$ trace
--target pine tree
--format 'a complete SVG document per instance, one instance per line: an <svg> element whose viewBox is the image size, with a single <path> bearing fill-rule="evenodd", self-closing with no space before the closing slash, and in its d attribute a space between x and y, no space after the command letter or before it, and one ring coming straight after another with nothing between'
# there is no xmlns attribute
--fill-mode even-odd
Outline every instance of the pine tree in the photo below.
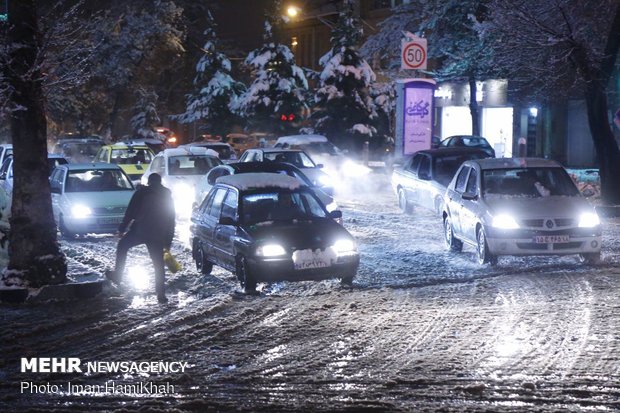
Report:
<svg viewBox="0 0 620 413"><path fill-rule="evenodd" d="M187 96L186 110L183 114L171 117L182 123L196 122L201 120L205 122L209 132L215 135L224 136L239 119L230 109L246 88L243 84L234 80L231 76L231 62L226 56L218 51L218 39L216 33L216 25L211 13L207 12L208 16L207 21L208 27L204 32L207 41L203 47L204 54L196 65L196 76L193 82L196 93Z"/></svg>
<svg viewBox="0 0 620 413"><path fill-rule="evenodd" d="M307 111L308 84L303 70L295 64L294 55L287 46L275 42L272 27L276 20L269 17L265 23L264 44L249 54L245 62L253 72L254 80L248 89L240 98L235 107L238 113L247 119L250 126L254 129L267 132L290 133L297 130L301 121Z"/></svg>
<svg viewBox="0 0 620 413"><path fill-rule="evenodd" d="M154 93L140 88L137 92L138 97L135 105L133 109L134 115L131 119L130 122L135 134L143 138L161 138L161 136L156 132L155 127L160 123L160 119L157 113L156 107L158 96Z"/></svg>
<svg viewBox="0 0 620 413"><path fill-rule="evenodd" d="M375 81L376 77L369 65L361 56L357 47L363 33L359 20L354 14L353 0L344 0L343 9L340 13L331 38L331 50L320 59L320 65L324 68L319 76L319 86L315 96L316 106L313 115L315 130L325 134L343 147L358 148L375 133L371 120L377 116L370 92L371 83Z"/></svg>

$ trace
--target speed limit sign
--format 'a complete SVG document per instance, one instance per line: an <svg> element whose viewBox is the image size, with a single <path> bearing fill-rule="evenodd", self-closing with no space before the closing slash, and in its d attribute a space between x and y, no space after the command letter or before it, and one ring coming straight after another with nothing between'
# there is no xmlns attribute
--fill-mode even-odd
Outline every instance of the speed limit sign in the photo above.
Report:
<svg viewBox="0 0 620 413"><path fill-rule="evenodd" d="M401 69L427 69L427 39L423 38L417 38L404 40L402 41L401 56Z"/></svg>

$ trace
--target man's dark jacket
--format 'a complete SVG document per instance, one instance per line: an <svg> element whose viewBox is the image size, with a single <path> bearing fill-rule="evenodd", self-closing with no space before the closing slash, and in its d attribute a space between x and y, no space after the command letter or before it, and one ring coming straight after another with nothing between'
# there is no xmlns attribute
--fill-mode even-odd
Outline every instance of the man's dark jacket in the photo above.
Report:
<svg viewBox="0 0 620 413"><path fill-rule="evenodd" d="M119 232L124 232L131 223L130 231L143 238L145 242L152 242L163 243L164 247L169 248L173 240L175 225L175 216L174 205L170 190L159 184L146 186L138 185L137 189L130 201L123 220L119 228Z"/></svg>

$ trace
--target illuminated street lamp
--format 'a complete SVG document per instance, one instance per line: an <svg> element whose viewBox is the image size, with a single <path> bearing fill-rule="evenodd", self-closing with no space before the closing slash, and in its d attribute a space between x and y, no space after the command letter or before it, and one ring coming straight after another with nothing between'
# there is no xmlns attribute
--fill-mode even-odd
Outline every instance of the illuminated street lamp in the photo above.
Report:
<svg viewBox="0 0 620 413"><path fill-rule="evenodd" d="M301 10L296 6L289 6L287 9L287 15L292 18L294 18L298 16Z"/></svg>

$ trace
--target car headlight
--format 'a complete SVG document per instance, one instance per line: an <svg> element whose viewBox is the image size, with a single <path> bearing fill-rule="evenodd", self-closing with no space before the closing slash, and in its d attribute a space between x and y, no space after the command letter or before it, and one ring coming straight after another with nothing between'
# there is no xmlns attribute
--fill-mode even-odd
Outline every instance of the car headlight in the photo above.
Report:
<svg viewBox="0 0 620 413"><path fill-rule="evenodd" d="M195 191L193 187L187 184L183 183L174 185L172 190L175 204L177 207L181 207L185 205L192 205L195 199Z"/></svg>
<svg viewBox="0 0 620 413"><path fill-rule="evenodd" d="M84 205L76 205L71 208L71 213L73 217L78 218L84 218L91 215L92 214L92 210L88 207Z"/></svg>
<svg viewBox="0 0 620 413"><path fill-rule="evenodd" d="M336 241L332 247L337 254L343 254L352 253L356 252L356 247L355 243L351 240L346 239L342 239L337 241Z"/></svg>
<svg viewBox="0 0 620 413"><path fill-rule="evenodd" d="M332 186L332 180L329 176L325 175L323 175L319 177L317 181L318 181L319 186L327 187Z"/></svg>
<svg viewBox="0 0 620 413"><path fill-rule="evenodd" d="M345 176L352 177L359 177L367 175L371 170L367 167L363 165L354 162L349 160L343 164L342 168L342 172Z"/></svg>
<svg viewBox="0 0 620 413"><path fill-rule="evenodd" d="M494 217L493 220L492 226L497 228L504 229L514 229L519 228L518 224L512 216L505 214L501 214Z"/></svg>
<svg viewBox="0 0 620 413"><path fill-rule="evenodd" d="M277 244L267 244L258 247L256 251L256 256L267 257L276 257L286 255L286 250L281 245Z"/></svg>
<svg viewBox="0 0 620 413"><path fill-rule="evenodd" d="M578 226L580 227L589 228L594 227L598 225L600 225L600 220L598 214L592 212L588 212L586 213L582 213L580 217Z"/></svg>
<svg viewBox="0 0 620 413"><path fill-rule="evenodd" d="M329 212L333 212L331 211L337 210L338 206L336 203L337 202L332 202L326 205L326 210Z"/></svg>

